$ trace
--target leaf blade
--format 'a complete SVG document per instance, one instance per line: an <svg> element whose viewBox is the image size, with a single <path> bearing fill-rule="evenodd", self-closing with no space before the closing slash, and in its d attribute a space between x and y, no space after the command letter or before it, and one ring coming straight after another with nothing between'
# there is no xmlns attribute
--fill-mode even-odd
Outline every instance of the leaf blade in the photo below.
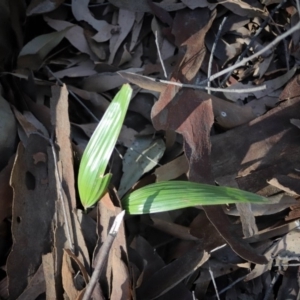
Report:
<svg viewBox="0 0 300 300"><path fill-rule="evenodd" d="M117 94L107 109L100 122L94 132L85 150L80 163L78 178L78 188L81 201L85 209L95 204L100 197L104 194L108 186L110 179L107 174L104 176L108 163L122 127L129 104L132 93L132 89L129 84L125 84Z"/></svg>
<svg viewBox="0 0 300 300"><path fill-rule="evenodd" d="M196 206L201 205L214 205L249 202L260 203L266 203L266 198L255 194L237 189L226 187L222 187L185 181L163 181L157 183L151 184L139 189L128 195L123 200L123 208L130 214L140 214L161 212Z"/></svg>

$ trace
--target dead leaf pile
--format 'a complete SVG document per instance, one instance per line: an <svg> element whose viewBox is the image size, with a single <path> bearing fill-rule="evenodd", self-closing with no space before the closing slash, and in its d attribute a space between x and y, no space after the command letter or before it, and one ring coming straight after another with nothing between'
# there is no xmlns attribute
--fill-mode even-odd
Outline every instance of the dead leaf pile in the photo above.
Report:
<svg viewBox="0 0 300 300"><path fill-rule="evenodd" d="M251 0L206 1L190 0L137 1L125 0L13 0L0 2L0 126L0 242L0 299L83 299L100 253L115 218L122 210L122 198L126 193L153 182L177 179L235 187L268 197L270 203L261 205L247 204L199 207L150 215L126 216L110 249L104 268L92 294L92 299L161 299L211 299L217 295L220 299L298 299L300 294L299 283L299 230L300 206L298 202L300 194L300 79L298 70L300 42L299 29L283 39L279 37L300 23L295 1ZM113 177L109 191L90 212L84 213L78 197L76 182L79 161L90 137L118 89L126 82L132 83L134 94L109 167ZM208 77L230 67L226 75L218 76L208 85ZM245 60L244 64L235 67L235 63ZM276 44L271 44L276 38L281 40ZM222 88L214 93L213 88Z"/></svg>

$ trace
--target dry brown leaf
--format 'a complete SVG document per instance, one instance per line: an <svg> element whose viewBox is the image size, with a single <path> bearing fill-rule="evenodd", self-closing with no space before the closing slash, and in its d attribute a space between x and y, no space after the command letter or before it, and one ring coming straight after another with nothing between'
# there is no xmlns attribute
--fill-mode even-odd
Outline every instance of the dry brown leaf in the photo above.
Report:
<svg viewBox="0 0 300 300"><path fill-rule="evenodd" d="M292 254L292 255L300 257L300 254L298 245L300 237L300 233L297 229L292 231L291 231L276 242L266 251L265 256L266 256L268 260L268 264L264 264L264 265L257 264L251 272L247 276L245 280L247 281L252 280L256 278L265 272L268 271L274 259L282 254Z"/></svg>
<svg viewBox="0 0 300 300"><path fill-rule="evenodd" d="M225 39L221 38L220 38L218 42L217 46L214 52L214 55L219 66L223 67L229 60L231 60L236 57L240 54L242 49L243 43L238 42L236 41L229 44ZM215 41L215 37L216 33L211 33L206 36L205 40L207 48L211 51L212 48Z"/></svg>
<svg viewBox="0 0 300 300"><path fill-rule="evenodd" d="M266 81L262 84L266 85L266 89L260 91L252 92L251 93L253 95L258 99L262 98L262 97L266 96L285 85L294 75L297 69L297 67L293 68L283 75L271 80L267 81ZM239 99L243 100L250 95L249 94L249 93L243 93L241 90L241 93L224 93L224 94L226 98L231 100L232 101L236 101ZM227 90L234 89L241 89L254 87L251 83L246 85L241 83L237 83L227 88Z"/></svg>
<svg viewBox="0 0 300 300"><path fill-rule="evenodd" d="M14 32L12 27L11 16L10 5L10 1L4 1L0 3L0 63L1 71L3 71L3 68L5 64L6 64L12 59L13 55L17 55L16 50L18 51L20 49L15 49L16 47L14 39Z"/></svg>
<svg viewBox="0 0 300 300"><path fill-rule="evenodd" d="M20 300L27 300L36 299L38 296L46 291L46 286L45 279L43 271L43 266L42 263L32 278L24 292L17 298Z"/></svg>
<svg viewBox="0 0 300 300"><path fill-rule="evenodd" d="M8 289L8 278L7 276L1 280L0 283L0 296L4 298L4 299L8 299L9 298Z"/></svg>
<svg viewBox="0 0 300 300"><path fill-rule="evenodd" d="M164 294L170 290L209 259L210 255L206 252L199 250L198 245L190 251L181 257L159 270L142 285L137 291L137 295L143 299L147 300L154 299Z"/></svg>
<svg viewBox="0 0 300 300"><path fill-rule="evenodd" d="M22 115L19 111L14 108L13 107L13 111L18 121L25 133L28 138L30 134L38 132L42 134L46 137L49 137L49 135L46 129L43 125L43 124L39 122L31 112L25 111L24 111Z"/></svg>
<svg viewBox="0 0 300 300"><path fill-rule="evenodd" d="M270 109L276 107L276 106L278 103L278 96L280 93L280 91L276 91L267 96L265 96L260 99L254 99L249 102L242 107L251 107L253 114L257 117L262 115L268 111ZM251 121L251 120L252 119L248 120Z"/></svg>
<svg viewBox="0 0 300 300"><path fill-rule="evenodd" d="M93 113L94 112L97 117L99 113L102 116L105 111L109 105L110 103L105 97L97 93L93 92L89 92L85 90L80 89L76 87L70 86L68 86L68 89L72 91L80 97L85 100L89 100L94 107Z"/></svg>
<svg viewBox="0 0 300 300"><path fill-rule="evenodd" d="M142 27L144 17L144 13L137 13L139 12L135 13L135 22L131 31L131 39L129 49L130 53L135 48L138 42L138 40Z"/></svg>
<svg viewBox="0 0 300 300"><path fill-rule="evenodd" d="M299 169L298 164L299 146L295 139L298 134L298 129L290 123L289 119L297 117L300 104L300 98L295 98L282 103L277 107L271 110L264 115L254 120L249 123L222 134L217 135L212 137L212 170L215 178L218 178L230 175L235 177L238 184L239 188L254 192L259 192L265 195L270 195L277 192L273 188L268 188L267 180L272 179L275 174L279 174L286 175L290 173L294 173L295 168ZM238 135L239 139L235 139Z"/></svg>
<svg viewBox="0 0 300 300"><path fill-rule="evenodd" d="M86 77L91 76L97 74L97 73L94 69L95 66L93 62L89 60L87 60L82 62L77 66L76 66L59 71L55 72L53 72L54 77L50 77L49 79L68 77L74 78L75 77Z"/></svg>
<svg viewBox="0 0 300 300"><path fill-rule="evenodd" d="M64 251L62 264L62 268L61 273L62 271L62 281L64 290L69 299L76 299L78 296L80 292L76 287L74 282L75 272L72 266L70 256L66 253L68 252Z"/></svg>
<svg viewBox="0 0 300 300"><path fill-rule="evenodd" d="M12 222L12 231L14 242L12 249L7 261L7 272L9 279L9 294L12 299L17 299L25 289L28 283L42 262L42 254L50 251L52 238L51 227L51 223L54 217L55 209L55 202L57 198L56 189L56 183L54 175L54 167L52 155L48 150L48 144L46 140L36 135L30 135L26 149L20 144L18 148L17 156L13 170L11 180L11 184L14 190L14 198ZM40 152L45 153L47 162L34 164L33 155Z"/></svg>
<svg viewBox="0 0 300 300"><path fill-rule="evenodd" d="M127 266L124 262L121 257L122 253L120 253L119 249L113 249L112 252L112 258L111 260L113 273L112 276L112 291L110 297L111 300L132 300L131 293L129 277L129 271Z"/></svg>
<svg viewBox="0 0 300 300"><path fill-rule="evenodd" d="M287 268L288 267L284 266L284 270L282 273L283 276L281 285L278 291L277 298L278 299L287 299L295 297L295 295L299 295L299 291L298 272L298 267L296 266L291 266ZM294 259L299 259L299 257L295 256ZM285 261L282 263L287 264Z"/></svg>
<svg viewBox="0 0 300 300"><path fill-rule="evenodd" d="M182 0L182 3L186 4L185 5L191 9L194 9L200 7L204 8L205 7L209 7L209 5L212 5L206 0L199 1L197 0Z"/></svg>
<svg viewBox="0 0 300 300"><path fill-rule="evenodd" d="M162 269L166 265L162 259L149 243L142 237L138 235L133 239L131 246L140 255L141 263L136 265L141 265L140 268L141 272L137 281L137 286L135 287L139 287L142 282L147 283L150 278L158 271ZM192 296L183 283L180 283L172 289L163 296L169 299L192 299ZM131 261L137 261L133 259L131 254Z"/></svg>
<svg viewBox="0 0 300 300"><path fill-rule="evenodd" d="M127 82L127 81L114 72L104 72L106 73L102 73L83 79L82 84L82 89L87 90L91 92L95 92L100 93L119 87L123 84ZM138 72L143 70L140 68L135 68L131 69L128 69L128 71Z"/></svg>
<svg viewBox="0 0 300 300"><path fill-rule="evenodd" d="M256 216L263 216L275 214L286 209L287 208L297 204L298 202L297 200L290 196L281 193L273 196L268 197L268 203L266 204L255 204L251 203L251 210L255 217ZM239 213L235 206L231 206L226 208L225 212L229 215L235 216L239 216Z"/></svg>
<svg viewBox="0 0 300 300"><path fill-rule="evenodd" d="M147 0L139 0L138 2L134 0L109 0L110 3L117 7L130 10L136 12L152 12ZM185 8L185 5L181 3L173 3L163 2L161 3L157 3L157 5L168 11L176 11Z"/></svg>
<svg viewBox="0 0 300 300"><path fill-rule="evenodd" d="M26 13L27 16L29 16L46 13L50 12L54 10L60 6L64 1L65 0L32 0L27 8Z"/></svg>
<svg viewBox="0 0 300 300"><path fill-rule="evenodd" d="M300 180L299 176L295 178L285 175L275 175L272 179L267 181L270 185L274 186L284 191L293 196L300 196Z"/></svg>
<svg viewBox="0 0 300 300"><path fill-rule="evenodd" d="M24 46L19 54L17 64L19 68L28 68L34 70L38 70L47 56L63 39L65 35L70 28L69 27L61 31L53 32L46 34L40 35L36 37L30 41Z"/></svg>
<svg viewBox="0 0 300 300"><path fill-rule="evenodd" d="M253 214L252 209L251 203L236 203L236 208L240 217L241 222L244 236L245 238L255 235L258 231L258 229L256 224L254 212ZM229 186L235 188L239 188L235 180L231 177L229 181L226 181L226 183L223 183L222 180L218 180L218 184L224 186Z"/></svg>
<svg viewBox="0 0 300 300"><path fill-rule="evenodd" d="M230 102L217 97L213 95L208 95L207 93L197 90L195 93L194 99L204 99L208 100L211 99L213 107L215 121L222 127L228 129L233 128L248 122L256 118L256 116L250 107L237 105ZM129 72L121 71L119 74L130 82L131 82L145 89L159 92L163 92L167 86L167 84L157 81L153 78L146 76Z"/></svg>
<svg viewBox="0 0 300 300"><path fill-rule="evenodd" d="M285 100L300 96L300 75L296 75L293 79L291 79L287 85L286 85L279 98L279 100Z"/></svg>
<svg viewBox="0 0 300 300"><path fill-rule="evenodd" d="M82 263L88 268L89 266L89 257L88 253L77 216L75 212L77 206L76 202L74 170L73 161L73 155L70 138L70 125L68 113L68 92L65 85L62 87L56 86L52 87L51 112L51 121L55 130L56 143L59 146L57 166L61 183L57 183L57 187L63 195L63 199L59 199L56 204L56 219L53 220L53 225L55 229L55 254L57 270L55 275L58 281L61 282L61 274L60 270L62 265L63 253L63 249L72 249ZM61 184L62 190L59 188ZM61 204L63 200L65 204ZM66 228L68 225L68 231Z"/></svg>
<svg viewBox="0 0 300 300"><path fill-rule="evenodd" d="M106 22L107 21L102 20L98 20L93 17L88 7L89 1L90 0L73 0L72 3L72 12L77 21L85 21L91 25L98 32L97 37L97 41L100 42L104 42L108 40L112 37L112 30L116 30L116 26L111 25Z"/></svg>
<svg viewBox="0 0 300 300"><path fill-rule="evenodd" d="M0 131L0 170L6 165L8 161L15 151L16 143L17 126L15 117L12 111L8 102L0 95L0 127L6 129Z"/></svg>
<svg viewBox="0 0 300 300"><path fill-rule="evenodd" d="M13 214L12 213L13 191L9 183L13 165L15 160L15 156L12 156L8 162L7 166L6 166L1 170L0 175L0 208L1 206L0 215L0 222L1 224L4 220L4 219L9 217Z"/></svg>
<svg viewBox="0 0 300 300"><path fill-rule="evenodd" d="M195 241L199 239L197 238L190 233L190 228L168 221L161 219L159 213L156 217L155 214L149 217L152 219L148 221L150 222L145 222L148 224L154 228L155 228L177 238L184 240Z"/></svg>
<svg viewBox="0 0 300 300"><path fill-rule="evenodd" d="M156 180L157 182L162 181L166 181L178 178L180 176L188 172L189 166L188 161L185 155L182 155L168 163L165 164L157 168L154 172L156 176Z"/></svg>
<svg viewBox="0 0 300 300"><path fill-rule="evenodd" d="M76 299L79 297L80 293L75 283L75 279L78 275L78 270L74 270L73 266L72 265L72 261L76 264L77 268L81 271L81 273L86 285L89 281L89 276L83 265L77 257L68 249L64 249L63 259L62 266L62 276L63 286L64 290L70 299Z"/></svg>
<svg viewBox="0 0 300 300"><path fill-rule="evenodd" d="M38 121L42 123L49 133L50 132L51 132L52 127L51 124L50 109L46 106L41 104L38 104L28 97L29 96L24 95L25 101L29 108L29 109L34 116L38 119Z"/></svg>
<svg viewBox="0 0 300 300"><path fill-rule="evenodd" d="M240 216L243 230L244 237L248 237L252 236L258 232L258 230L253 212L252 211L250 203L237 203L236 206Z"/></svg>
<svg viewBox="0 0 300 300"><path fill-rule="evenodd" d="M128 268L123 258L127 258L127 251L125 235L124 225L122 224L110 250L108 259L104 269L106 271L101 274L100 281L101 288L104 293L111 296L115 288L118 292L121 285L123 290L125 299L128 299L128 295L130 295L130 286ZM94 253L93 265L97 260L97 256L99 252L99 249L107 237L109 231L115 217L121 210L118 206L121 204L113 203L109 195L110 194L105 194L103 198L98 202L97 209L97 227L98 241ZM119 277L118 275L119 270L115 267L122 268L122 272Z"/></svg>
<svg viewBox="0 0 300 300"><path fill-rule="evenodd" d="M46 288L46 295L47 299L57 299L58 295L63 293L63 290L60 282L57 286L57 279L55 275L56 270L54 254L50 252L42 256L43 271L45 280Z"/></svg>
<svg viewBox="0 0 300 300"><path fill-rule="evenodd" d="M97 58L90 48L85 37L83 28L79 26L66 21L52 19L46 16L44 16L44 18L48 25L54 29L58 31L59 31L63 30L69 27L72 27L66 32L65 36L72 45L82 53L86 53L90 56L91 60L97 60Z"/></svg>
<svg viewBox="0 0 300 300"><path fill-rule="evenodd" d="M246 16L250 18L253 17L260 17L264 19L268 16L268 14L265 10L258 8L253 5L247 3L247 2L239 0L225 0L227 1L218 0L218 3L222 5L235 14L238 15L242 16ZM260 6L259 4L256 5Z"/></svg>
<svg viewBox="0 0 300 300"><path fill-rule="evenodd" d="M135 14L131 10L121 9L119 10L118 19L118 24L122 30L121 30L115 34L110 38L110 54L108 62L110 64L112 64L114 60L117 51L124 40L131 30L134 23L135 18ZM93 37L96 41L98 41L97 37L99 33L97 35Z"/></svg>

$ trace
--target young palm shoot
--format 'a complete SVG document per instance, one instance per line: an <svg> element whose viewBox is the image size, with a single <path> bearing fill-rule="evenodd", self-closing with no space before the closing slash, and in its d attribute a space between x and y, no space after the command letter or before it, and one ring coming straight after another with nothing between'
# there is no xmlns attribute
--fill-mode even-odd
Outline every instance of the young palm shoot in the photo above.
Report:
<svg viewBox="0 0 300 300"><path fill-rule="evenodd" d="M106 169L113 150L121 130L124 120L130 101L132 93L132 89L129 84L125 84L113 99L102 118L92 136L83 154L80 164L78 178L78 186L79 194L83 207L86 209L94 205L104 194L106 192L112 176L112 174L105 174Z"/></svg>
<svg viewBox="0 0 300 300"><path fill-rule="evenodd" d="M202 205L213 205L248 202L261 203L265 203L267 199L258 195L237 189L226 187L222 187L185 181L170 181L156 183L143 187L125 196L122 202L125 210L129 214L140 214L162 212L183 208ZM129 84L124 84L109 106L92 136L84 152L80 165L78 179L78 185L80 198L83 206L86 209L94 205L106 192L111 179L112 174L105 174L107 166L121 129L128 107L132 93L132 90Z"/></svg>
<svg viewBox="0 0 300 300"><path fill-rule="evenodd" d="M266 203L267 199L256 194L233 188L216 186L185 181L166 181L148 185L137 190L127 195L123 200L123 209L129 214L143 214L163 212L190 207L208 205L214 205L238 203L252 202L257 203Z"/></svg>

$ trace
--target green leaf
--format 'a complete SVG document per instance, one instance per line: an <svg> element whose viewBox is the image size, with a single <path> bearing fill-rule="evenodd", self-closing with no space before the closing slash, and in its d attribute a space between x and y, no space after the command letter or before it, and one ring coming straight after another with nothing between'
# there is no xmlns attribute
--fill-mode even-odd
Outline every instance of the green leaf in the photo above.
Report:
<svg viewBox="0 0 300 300"><path fill-rule="evenodd" d="M79 168L78 181L78 186L81 202L85 209L95 204L103 195L106 191L111 178L111 174L104 175L110 158L123 124L132 93L132 89L129 84L124 84L107 109L91 138L83 154Z"/></svg>
<svg viewBox="0 0 300 300"><path fill-rule="evenodd" d="M128 214L141 214L162 212L202 205L212 205L236 203L251 202L260 203L264 203L268 200L261 196L252 193L237 189L228 187L222 187L185 181L164 181L145 186L133 192L125 197L122 202L124 208Z"/></svg>

